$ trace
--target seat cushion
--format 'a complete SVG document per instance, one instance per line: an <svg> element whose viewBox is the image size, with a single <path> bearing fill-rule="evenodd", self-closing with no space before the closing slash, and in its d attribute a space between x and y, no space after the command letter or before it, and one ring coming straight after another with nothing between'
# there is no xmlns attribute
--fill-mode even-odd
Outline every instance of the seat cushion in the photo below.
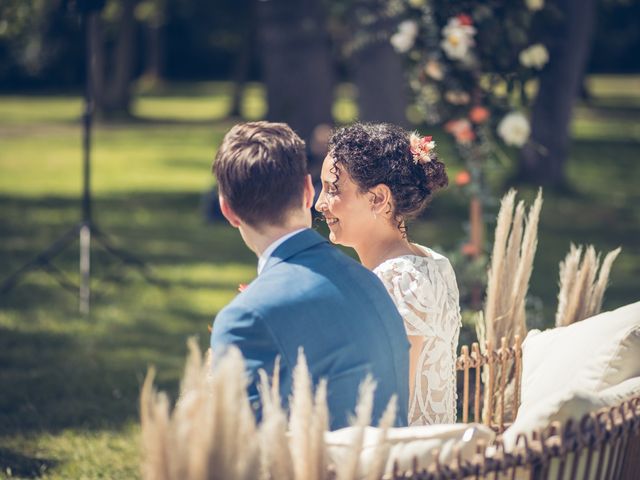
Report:
<svg viewBox="0 0 640 480"><path fill-rule="evenodd" d="M436 453L440 452L438 457L440 462L447 463L454 459L456 447L460 449L461 459L470 459L476 451L476 446L481 442L487 445L496 437L490 428L479 424L443 424L439 425L419 426L389 429L384 445L387 456L385 463L385 475L391 475L395 461L401 471L407 471L412 469L415 457L419 468L427 468L434 462ZM358 433L356 427L349 427L324 434L330 463L336 466L343 465L350 454L352 445ZM365 478L378 452L377 448L382 430L372 427L366 427L360 459L358 478Z"/></svg>
<svg viewBox="0 0 640 480"><path fill-rule="evenodd" d="M599 392L564 389L556 393L529 409L520 409L516 421L503 433L502 438L507 449L513 448L519 434L529 434L536 430L544 428L552 422L557 421L563 424L570 419L578 421L582 416L606 407L613 407L631 398L640 396L640 376L628 380Z"/></svg>
<svg viewBox="0 0 640 480"><path fill-rule="evenodd" d="M603 313L568 326L550 329L543 332L531 330L523 343L523 367L520 411L529 411L541 402L561 391L573 392L577 391L598 392L619 384L630 378L640 376L640 301L612 311Z"/></svg>

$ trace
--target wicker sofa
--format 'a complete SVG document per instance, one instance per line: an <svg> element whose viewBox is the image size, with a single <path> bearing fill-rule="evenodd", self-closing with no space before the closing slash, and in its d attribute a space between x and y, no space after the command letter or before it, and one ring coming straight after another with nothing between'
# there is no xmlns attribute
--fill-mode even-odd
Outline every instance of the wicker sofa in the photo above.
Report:
<svg viewBox="0 0 640 480"><path fill-rule="evenodd" d="M640 382L637 374L640 367L640 353L638 347L640 336L640 302L612 312L608 312L588 320L592 324L576 325L572 331L558 332L573 339L583 330L611 329L606 334L618 362L624 362L625 375L637 376L630 381L635 385L620 397L609 395L604 403L609 405L590 411L596 403L587 403L576 394L565 395L566 405L577 414L584 410L583 415L552 422L531 431L521 431L510 435L511 417L515 417L521 405L523 370L523 348L518 336L510 347L503 338L500 347L495 349L490 343L481 351L478 344L463 346L457 364L459 376L462 422L472 421L490 426L498 435L489 445L480 445L471 458L460 455L450 464L433 463L429 468L402 472L395 468L393 479L496 478L566 479L640 479ZM610 365L609 369L617 380L621 379L620 365ZM559 365L558 369L568 370L568 374L580 369L581 365ZM513 378L512 389L508 388L508 375ZM541 345L553 343L542 337ZM483 396L492 392L494 397L488 400ZM626 398L615 404L611 404L617 398ZM585 354L597 357L597 353L585 352ZM616 338L615 330L621 331Z"/></svg>

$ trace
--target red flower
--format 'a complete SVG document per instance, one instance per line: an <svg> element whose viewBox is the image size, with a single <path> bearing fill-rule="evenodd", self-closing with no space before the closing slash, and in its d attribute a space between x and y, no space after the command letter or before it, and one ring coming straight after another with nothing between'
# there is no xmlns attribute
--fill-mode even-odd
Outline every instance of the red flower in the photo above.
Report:
<svg viewBox="0 0 640 480"><path fill-rule="evenodd" d="M473 23L472 17L466 14L460 14L456 17L462 25L470 26L474 24Z"/></svg>
<svg viewBox="0 0 640 480"><path fill-rule="evenodd" d="M471 176L469 172L465 170L464 170L462 171L461 171L456 175L455 180L456 185L461 186L468 185L471 181Z"/></svg>

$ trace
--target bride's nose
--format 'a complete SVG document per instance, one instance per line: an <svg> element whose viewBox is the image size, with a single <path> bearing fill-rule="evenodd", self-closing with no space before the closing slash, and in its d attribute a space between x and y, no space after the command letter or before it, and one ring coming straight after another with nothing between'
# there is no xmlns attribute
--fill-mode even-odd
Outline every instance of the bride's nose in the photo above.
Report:
<svg viewBox="0 0 640 480"><path fill-rule="evenodd" d="M314 206L315 210L321 213L327 209L326 197L325 196L324 187L320 192L317 200Z"/></svg>

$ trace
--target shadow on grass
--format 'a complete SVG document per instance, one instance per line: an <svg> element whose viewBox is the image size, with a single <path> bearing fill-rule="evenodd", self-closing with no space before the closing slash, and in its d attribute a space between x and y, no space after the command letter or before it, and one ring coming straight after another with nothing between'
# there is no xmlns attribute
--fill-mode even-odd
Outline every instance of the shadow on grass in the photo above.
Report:
<svg viewBox="0 0 640 480"><path fill-rule="evenodd" d="M6 474L10 477L29 478L39 478L46 474L48 470L50 470L59 463L53 460L26 456L8 449L0 448L0 472Z"/></svg>
<svg viewBox="0 0 640 480"><path fill-rule="evenodd" d="M171 265L201 263L223 263L227 262L255 264L255 255L242 244L238 232L223 222L207 224L202 213L201 195L190 193L162 193L125 194L111 197L99 197L95 199L93 209L95 222L111 239L113 244L128 251L153 265ZM79 199L60 197L45 197L33 198L0 196L0 235L5 240L0 247L0 271L8 273L40 252L80 220ZM58 256L57 261L61 268L77 269L77 243L73 243ZM98 270L103 261L97 248L96 266Z"/></svg>
<svg viewBox="0 0 640 480"><path fill-rule="evenodd" d="M80 340L68 335L58 335L51 333L22 332L14 330L0 329L0 363L2 370L0 377L0 389L3 393L0 402L0 430L5 436L17 433L24 434L43 431L54 433L70 427L85 429L115 428L137 416L137 403L140 381L133 372L143 366L126 367L117 361L109 361L105 348L95 345L90 340L83 344ZM174 382L172 391L177 387Z"/></svg>

